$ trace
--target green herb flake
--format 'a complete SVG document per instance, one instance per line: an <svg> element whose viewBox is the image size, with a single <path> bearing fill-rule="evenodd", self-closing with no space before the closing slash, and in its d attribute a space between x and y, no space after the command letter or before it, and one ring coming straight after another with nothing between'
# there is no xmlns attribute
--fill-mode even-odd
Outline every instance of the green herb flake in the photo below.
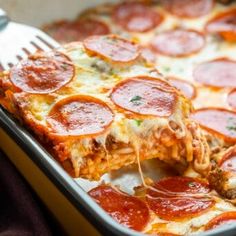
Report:
<svg viewBox="0 0 236 236"><path fill-rule="evenodd" d="M236 122L233 117L229 117L227 120L227 124L226 129L232 132L232 131L236 131Z"/></svg>
<svg viewBox="0 0 236 236"><path fill-rule="evenodd" d="M113 75L115 75L115 71L112 69L110 69L110 73L111 77Z"/></svg>
<svg viewBox="0 0 236 236"><path fill-rule="evenodd" d="M190 188L196 187L196 184L193 182L189 182L188 185Z"/></svg>
<svg viewBox="0 0 236 236"><path fill-rule="evenodd" d="M141 120L134 120L137 126L140 126L143 121Z"/></svg>
<svg viewBox="0 0 236 236"><path fill-rule="evenodd" d="M62 64L61 66L63 70L67 70L68 68L68 64Z"/></svg>
<svg viewBox="0 0 236 236"><path fill-rule="evenodd" d="M166 72L170 72L171 68L167 66L164 66L162 69Z"/></svg>
<svg viewBox="0 0 236 236"><path fill-rule="evenodd" d="M130 100L130 102L134 102L139 101L143 98L141 97L137 95L137 96L132 97Z"/></svg>
<svg viewBox="0 0 236 236"><path fill-rule="evenodd" d="M236 126L226 126L227 129L231 131L236 131Z"/></svg>

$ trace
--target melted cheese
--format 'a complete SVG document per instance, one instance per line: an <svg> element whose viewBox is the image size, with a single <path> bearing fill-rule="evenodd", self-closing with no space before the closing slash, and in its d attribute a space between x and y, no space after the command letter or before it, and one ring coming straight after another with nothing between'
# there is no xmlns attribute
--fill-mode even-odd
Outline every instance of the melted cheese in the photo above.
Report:
<svg viewBox="0 0 236 236"><path fill-rule="evenodd" d="M169 162L183 161L192 162L194 158L192 148L192 134L185 125L190 123L187 118L192 107L188 100L184 97L176 90L177 97L172 115L168 117L138 116L134 114L127 116L125 111L117 108L110 98L110 94L116 84L128 78L142 75L162 79L159 73L147 64L144 60L140 58L130 65L117 66L110 63L95 56L88 55L81 43L73 43L66 46L60 50L70 58L75 66L76 72L74 77L68 84L54 92L47 95L42 95L22 93L16 94L15 99L22 111L25 121L29 123L31 127L37 131L34 127L43 127L42 130L47 130L46 136L54 142L56 153L61 161L65 161L70 160L77 177L81 175L81 168L84 168L83 176L90 178L99 178L101 174L110 170L120 168L121 166L136 162L140 164L140 160L159 157L162 160ZM114 115L114 119L111 125L103 133L93 137L80 138L72 137L68 139L64 138L56 138L53 134L51 137L46 118L52 107L59 101L69 96L77 94L88 95L104 101L113 111ZM106 158L106 164L101 163L102 173L94 171L96 159L99 163ZM108 137L112 137L114 141L109 150L107 150L106 143ZM96 157L93 150L94 140L103 150L96 151ZM179 147L186 149L187 157L180 156L181 149ZM162 138L162 132L169 130L172 134L167 134L167 139ZM171 127L170 122L175 124L179 129L175 130ZM90 155L94 155L93 160L86 157ZM197 163L202 162L197 156ZM121 159L118 155L124 155ZM60 152L61 148L66 151ZM27 104L23 108L22 104ZM207 154L204 158L208 159ZM140 168L140 176L142 174ZM126 159L123 162L122 158ZM112 145L116 146L114 149Z"/></svg>
<svg viewBox="0 0 236 236"><path fill-rule="evenodd" d="M195 108L206 107L210 106L221 107L231 109L226 102L227 95L230 89L222 89L214 90L210 88L202 86L194 81L192 73L195 66L203 62L212 60L217 58L226 57L235 60L236 50L236 44L226 42L218 37L213 35L206 35L206 43L204 48L197 53L187 57L176 58L158 55L155 63L156 67L163 75L177 77L189 81L195 85L197 89L197 95L193 102ZM145 34L125 32L120 26L114 24L108 15L96 15L96 18L99 18L104 21L109 25L113 32L127 38L131 38L144 45L148 45L153 36L164 31L180 27L180 28L193 29L202 32L207 21L217 14L226 10L232 7L236 7L236 3L231 3L233 4L224 6L225 5L216 4L212 12L205 16L195 19L182 19L169 14L160 7L159 6L155 7L166 17L163 23L154 30L146 33ZM145 232L151 232L152 225L158 224L157 231L173 233L183 235L188 235L195 232L200 232L204 231L204 227L211 219L220 214L227 211L235 211L236 209L233 205L217 197L217 203L212 209L196 217L179 222L166 222L152 214L152 220L146 228ZM133 193L133 187L143 184L144 186L148 187L145 182L144 175L152 176L153 179L158 179L163 177L160 173L160 168L154 165L147 168L143 168L139 161L138 163L138 172L130 172L130 170L116 174L115 179L106 175L102 178L107 182L118 185L126 192ZM191 133L190 136L186 141L186 149L189 154L186 158L191 159L192 155ZM191 167L184 173L188 176L195 177L200 177ZM147 130L152 127L149 120L147 123L143 123ZM182 124L181 117L177 116L181 113L176 113L174 119L181 121L178 123ZM235 180L233 177L229 182L230 186L235 187ZM137 159L139 156L139 152L138 145L136 145ZM172 155L175 156L176 150L173 149ZM222 141L218 140L216 144L217 146ZM155 175L150 174L155 171ZM206 163L207 167L210 163ZM133 68L132 72L136 71ZM216 143L216 140L211 141ZM85 185L88 186L89 182Z"/></svg>

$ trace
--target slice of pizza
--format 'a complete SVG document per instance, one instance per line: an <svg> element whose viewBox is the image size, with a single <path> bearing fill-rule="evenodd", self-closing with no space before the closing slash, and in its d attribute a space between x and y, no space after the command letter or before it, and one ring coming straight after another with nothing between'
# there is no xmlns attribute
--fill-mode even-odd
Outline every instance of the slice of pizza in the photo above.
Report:
<svg viewBox="0 0 236 236"><path fill-rule="evenodd" d="M3 74L0 81L0 104L11 113L23 122L36 136L69 173L76 177L82 177L90 179L99 179L103 174L129 164L152 158L158 158L183 170L191 164L197 172L205 172L209 167L209 148L197 124L188 117L192 108L188 99L183 96L181 92L167 83L161 75L142 58L139 46L133 42L118 37L114 35L106 36L91 36L81 43L73 43L51 52L39 52L22 61Z"/></svg>

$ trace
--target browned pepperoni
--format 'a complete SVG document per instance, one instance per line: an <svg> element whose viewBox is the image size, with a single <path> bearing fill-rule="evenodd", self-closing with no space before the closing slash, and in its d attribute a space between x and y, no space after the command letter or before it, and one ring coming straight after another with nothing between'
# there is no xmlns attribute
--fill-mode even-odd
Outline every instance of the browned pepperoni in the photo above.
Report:
<svg viewBox="0 0 236 236"><path fill-rule="evenodd" d="M161 180L157 182L151 187L147 190L147 194L146 198L149 206L156 214L162 218L167 220L171 220L180 219L197 215L207 210L214 205L214 201L212 199L205 197L205 194L209 193L210 190L207 184L195 179L187 177L170 177ZM198 195L202 194L202 196Z"/></svg>
<svg viewBox="0 0 236 236"><path fill-rule="evenodd" d="M111 98L116 105L120 107L138 114L147 115L159 116L161 117L170 116L174 111L177 98L177 94L176 94L174 89L164 81L158 79L145 76L136 77L127 79L116 85L111 95Z"/></svg>
<svg viewBox="0 0 236 236"><path fill-rule="evenodd" d="M236 212L234 211L230 212L225 212L219 215L214 218L206 225L205 230L208 230L220 227L221 226L226 224L233 225L231 224L235 225L236 223Z"/></svg>
<svg viewBox="0 0 236 236"><path fill-rule="evenodd" d="M114 21L125 29L129 31L136 32L146 32L150 30L151 30L157 26L162 22L163 18L159 13L146 5L136 2L125 2L120 4L114 9L113 16Z"/></svg>
<svg viewBox="0 0 236 236"><path fill-rule="evenodd" d="M157 51L157 52L167 56L178 57L187 56L191 54L196 53L201 49L202 49L205 44L205 39L203 35L198 32L193 30L175 29L176 30L171 30L161 33L157 35L152 39L151 44L152 48Z"/></svg>
<svg viewBox="0 0 236 236"><path fill-rule="evenodd" d="M140 53L139 46L130 41L124 39L114 35L109 35L107 36L92 36L88 38L84 41L84 45L87 50L92 54L97 55L101 57L109 60L113 62L124 63L133 61L139 57Z"/></svg>
<svg viewBox="0 0 236 236"><path fill-rule="evenodd" d="M224 58L220 58L218 59L212 61L206 62L205 62L199 65L195 68L193 72L193 76L195 80L196 81L202 84L209 86L221 88L224 87L236 87L236 61L231 60Z"/></svg>
<svg viewBox="0 0 236 236"><path fill-rule="evenodd" d="M213 7L214 3L214 0L161 0L161 1L168 12L180 17L193 18L199 17L205 15L209 13Z"/></svg>
<svg viewBox="0 0 236 236"><path fill-rule="evenodd" d="M191 85L191 83L184 80L179 79L172 77L168 77L168 82L173 86L180 90L186 97L190 99L194 99L196 96L196 89L192 83Z"/></svg>
<svg viewBox="0 0 236 236"><path fill-rule="evenodd" d="M62 87L66 84L73 78L75 71L74 67L72 63L68 57L61 53L54 51L49 53L45 53L41 52L31 56L27 59L22 61L18 64L13 67L10 72L10 79L13 84L18 88L25 92L37 94L45 94L56 91Z"/></svg>
<svg viewBox="0 0 236 236"><path fill-rule="evenodd" d="M220 136L222 138L227 141L235 141L236 139L236 112L235 112L221 108L203 108L195 111L194 112L191 116L191 117L195 120L204 128L214 135Z"/></svg>
<svg viewBox="0 0 236 236"><path fill-rule="evenodd" d="M63 99L57 102L52 108L49 113L47 117L47 122L55 134L61 135L80 136L90 135L102 133L111 123L113 119L113 113L109 107L105 103L100 100L93 97L80 95L75 95Z"/></svg>
<svg viewBox="0 0 236 236"><path fill-rule="evenodd" d="M231 151L225 154L219 162L218 164L222 170L228 171L236 173L236 153L235 149L232 149Z"/></svg>
<svg viewBox="0 0 236 236"><path fill-rule="evenodd" d="M229 41L236 41L236 9L235 9L225 12L219 14L208 22L206 26L206 30L211 33L216 33L220 34L223 38Z"/></svg>
<svg viewBox="0 0 236 236"><path fill-rule="evenodd" d="M234 109L236 109L236 89L234 89L228 94L227 99L227 101L229 105L230 106Z"/></svg>
<svg viewBox="0 0 236 236"><path fill-rule="evenodd" d="M66 43L74 41L79 41L83 40L88 37L94 35L102 35L109 34L110 30L106 24L100 21L92 19L80 19L82 20L72 21L65 21L57 22L49 26L45 27L45 31L48 33L59 42L62 43Z"/></svg>
<svg viewBox="0 0 236 236"><path fill-rule="evenodd" d="M131 196L119 191L119 192L113 188L105 185L101 185L89 191L89 194L109 215L121 224L125 225L125 226L133 229L139 231L143 230L147 224L149 220L149 210L146 204L138 198Z"/></svg>

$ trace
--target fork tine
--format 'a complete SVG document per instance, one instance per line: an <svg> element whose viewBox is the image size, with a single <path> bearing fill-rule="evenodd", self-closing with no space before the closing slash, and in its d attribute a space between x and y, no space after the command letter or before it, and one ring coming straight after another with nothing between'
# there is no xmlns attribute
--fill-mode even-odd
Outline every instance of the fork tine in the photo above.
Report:
<svg viewBox="0 0 236 236"><path fill-rule="evenodd" d="M9 68L13 67L15 65L12 63L8 63Z"/></svg>
<svg viewBox="0 0 236 236"><path fill-rule="evenodd" d="M19 61L20 61L24 58L22 56L18 55L16 56Z"/></svg>
<svg viewBox="0 0 236 236"><path fill-rule="evenodd" d="M0 62L0 71L4 71L4 68Z"/></svg>
<svg viewBox="0 0 236 236"><path fill-rule="evenodd" d="M38 50L43 50L42 47L41 47L36 43L33 41L29 42Z"/></svg>
<svg viewBox="0 0 236 236"><path fill-rule="evenodd" d="M50 51L51 49L51 48L36 37L35 40L34 38L32 42L31 40L31 44L38 50L46 51Z"/></svg>
<svg viewBox="0 0 236 236"><path fill-rule="evenodd" d="M37 35L36 38L37 38L51 49L53 49L55 48L51 45L53 44L51 44L43 38L41 36Z"/></svg>
<svg viewBox="0 0 236 236"><path fill-rule="evenodd" d="M31 54L29 50L27 48L23 47L22 49L24 53L25 52L26 55L30 55Z"/></svg>

